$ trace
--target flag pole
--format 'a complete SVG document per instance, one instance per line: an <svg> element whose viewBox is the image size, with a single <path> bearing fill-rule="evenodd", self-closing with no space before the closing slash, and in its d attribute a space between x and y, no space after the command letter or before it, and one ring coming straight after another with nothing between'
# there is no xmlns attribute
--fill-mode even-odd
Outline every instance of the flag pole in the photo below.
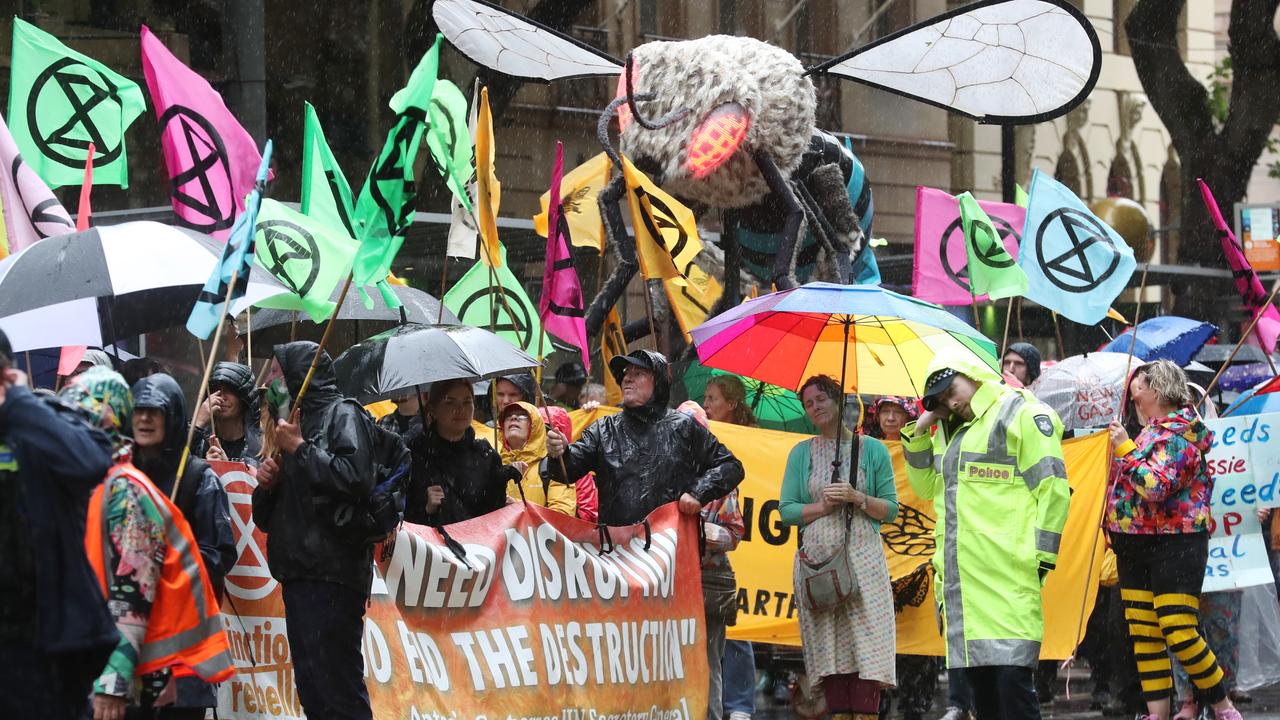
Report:
<svg viewBox="0 0 1280 720"><path fill-rule="evenodd" d="M981 332L981 327L978 308L975 294L974 294L971 285L970 289L971 301L971 305L973 313L974 325L975 329Z"/></svg>
<svg viewBox="0 0 1280 720"><path fill-rule="evenodd" d="M247 325L246 342L246 366L252 368L252 360L253 356L252 349L252 313L251 308L246 310L246 321Z"/></svg>
<svg viewBox="0 0 1280 720"><path fill-rule="evenodd" d="M1063 340L1057 312L1051 310L1051 314L1054 326L1056 339L1057 340L1059 353L1063 358L1067 357L1067 353Z"/></svg>
<svg viewBox="0 0 1280 720"><path fill-rule="evenodd" d="M442 259L441 287L439 299L440 303L437 324L442 324L443 320L444 304L444 297L447 288L448 272L448 263L449 257L446 252Z"/></svg>
<svg viewBox="0 0 1280 720"><path fill-rule="evenodd" d="M1025 338L1023 328L1023 309L1024 305L1023 300L1020 296L1017 303L1017 318L1018 338L1021 343Z"/></svg>
<svg viewBox="0 0 1280 720"><path fill-rule="evenodd" d="M324 351L333 331L336 317L344 302L353 280L353 275L348 275L341 290L337 304L328 320L317 349L313 357L302 385L290 413L289 423L296 422L300 412L300 404L312 381L321 355Z"/></svg>
<svg viewBox="0 0 1280 720"><path fill-rule="evenodd" d="M1011 317L1012 319L1014 301L1017 296L1011 296L1007 307L1003 338L1001 348L1001 354L1000 359L1003 363L1003 357L1007 352Z"/></svg>
<svg viewBox="0 0 1280 720"><path fill-rule="evenodd" d="M1127 398L1130 373L1135 350L1138 328L1141 318L1142 305L1150 263L1145 263L1139 289L1130 344L1119 405L1117 411L1117 420L1123 420L1123 407Z"/></svg>
<svg viewBox="0 0 1280 720"><path fill-rule="evenodd" d="M1219 369L1205 390L1204 395L1207 399L1222 375L1231 364L1237 354L1251 333L1253 333L1263 313L1259 310L1254 316L1249 326L1236 344L1228 358ZM1280 291L1280 278L1275 283L1264 307L1271 305Z"/></svg>
<svg viewBox="0 0 1280 720"><path fill-rule="evenodd" d="M171 500L176 499L186 465L190 455L190 447L194 437L196 416L206 397L207 389L216 355L216 349L220 341L226 322L227 315L226 311L230 304L239 276L240 268L238 267L233 271L220 315L220 319L215 331L209 355L205 363L192 416L188 426L186 439L174 482L170 495ZM200 344L202 355L203 355L202 343Z"/></svg>

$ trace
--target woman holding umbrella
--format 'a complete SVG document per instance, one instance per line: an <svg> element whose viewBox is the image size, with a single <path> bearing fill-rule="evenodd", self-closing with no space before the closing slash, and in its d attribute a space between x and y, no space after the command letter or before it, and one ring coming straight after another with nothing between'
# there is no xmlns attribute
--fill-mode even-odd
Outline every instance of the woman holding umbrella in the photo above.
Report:
<svg viewBox="0 0 1280 720"><path fill-rule="evenodd" d="M799 394L810 419L822 435L796 445L788 459L779 509L783 522L803 528L795 569L801 632L807 673L815 690L823 691L829 713L877 714L881 688L896 684L894 611L890 578L880 538L879 524L895 519L898 509L892 465L887 448L877 439L853 435L841 422L842 387L829 376L817 375L806 380ZM818 597L807 582L806 564L826 561L828 566L846 564L852 587L846 587L844 597ZM852 455L858 464L855 483L848 482L841 462Z"/></svg>
<svg viewBox="0 0 1280 720"><path fill-rule="evenodd" d="M501 508L507 502L507 483L520 480L528 465L520 460L505 466L497 451L487 442L477 438L472 427L474 415L474 398L470 380L455 379L436 382L430 388L427 407L430 413L430 421L424 432L409 442L412 458L412 477L406 496L405 520L410 522L435 526L461 522Z"/></svg>

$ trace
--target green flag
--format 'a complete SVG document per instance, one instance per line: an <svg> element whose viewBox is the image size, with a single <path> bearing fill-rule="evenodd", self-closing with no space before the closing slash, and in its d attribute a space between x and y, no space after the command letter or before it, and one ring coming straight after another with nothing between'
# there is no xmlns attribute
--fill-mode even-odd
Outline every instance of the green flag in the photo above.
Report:
<svg viewBox="0 0 1280 720"><path fill-rule="evenodd" d="M416 186L413 167L430 109L438 68L438 56L443 36L437 35L436 41L413 72L407 85L391 97L390 106L397 114L397 118L378 157L373 164L355 207L355 227L360 244L353 267L354 280L367 307L372 307L372 302L363 287L376 284L389 308L398 308L401 303L386 283L391 264L403 243L405 231L412 220L416 197Z"/></svg>
<svg viewBox="0 0 1280 720"><path fill-rule="evenodd" d="M1015 205L1024 208L1028 207L1028 196L1024 189L1019 184L1015 184Z"/></svg>
<svg viewBox="0 0 1280 720"><path fill-rule="evenodd" d="M975 295L987 294L992 300L1024 294L1029 286L1027 276L1007 250L997 230L989 217L968 191L958 197L962 228L965 239L968 259L968 273L971 291Z"/></svg>
<svg viewBox="0 0 1280 720"><path fill-rule="evenodd" d="M439 79L436 84L432 99L427 139L433 162L447 182L451 191L468 212L472 211L471 202L466 189L467 183L475 172L472 164L473 150L468 122L466 97L456 85L445 79Z"/></svg>
<svg viewBox="0 0 1280 720"><path fill-rule="evenodd" d="M128 187L125 130L146 108L145 98L138 85L97 61L67 47L51 35L15 16L14 20L11 79L7 120L22 157L51 188L83 184L89 144L94 144L93 184Z"/></svg>
<svg viewBox="0 0 1280 720"><path fill-rule="evenodd" d="M348 276L358 243L338 227L331 227L289 208L274 200L263 199L257 218L255 262L293 291L294 295L280 296L258 303L262 307L305 311L317 323L330 317L335 307L332 297L338 285Z"/></svg>
<svg viewBox="0 0 1280 720"><path fill-rule="evenodd" d="M511 272L505 260L501 266L491 268L478 260L457 283L444 295L443 302L464 324L484 328L492 328L497 334L536 357L543 357L551 353L554 348L542 332L537 305L532 303L520 283ZM494 285L489 285L492 269ZM541 337L542 349L536 348Z"/></svg>
<svg viewBox="0 0 1280 720"><path fill-rule="evenodd" d="M305 114L301 206L301 213L331 228L344 228L349 236L355 238L352 222L353 204L350 187L328 145L317 115L313 106L305 102Z"/></svg>

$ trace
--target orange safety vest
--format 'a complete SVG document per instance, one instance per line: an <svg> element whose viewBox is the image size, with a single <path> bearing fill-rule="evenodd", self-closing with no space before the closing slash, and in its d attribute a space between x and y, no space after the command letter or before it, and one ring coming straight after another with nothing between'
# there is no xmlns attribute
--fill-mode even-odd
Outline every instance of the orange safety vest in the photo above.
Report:
<svg viewBox="0 0 1280 720"><path fill-rule="evenodd" d="M210 683L229 680L237 672L229 653L229 644L224 632L220 610L190 526L178 508L140 471L130 463L119 463L108 472L107 480L94 491L89 504L85 540L88 558L106 595L110 570L104 559L104 548L110 547L109 529L103 519L109 498L105 490L113 479L123 476L147 493L155 504L163 520L167 544L160 581L157 585L135 674L139 676L175 666L175 675L189 675L188 668Z"/></svg>

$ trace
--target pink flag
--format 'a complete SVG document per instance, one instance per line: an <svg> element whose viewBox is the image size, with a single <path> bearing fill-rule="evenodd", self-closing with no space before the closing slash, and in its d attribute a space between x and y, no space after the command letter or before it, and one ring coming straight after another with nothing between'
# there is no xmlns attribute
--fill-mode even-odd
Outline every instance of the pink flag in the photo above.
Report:
<svg viewBox="0 0 1280 720"><path fill-rule="evenodd" d="M546 331L580 348L583 363L589 372L590 364L584 317L583 294L573 260L568 223L564 215L562 203L558 200L563 172L563 144L558 141L549 197L555 199L548 208L548 229L543 284L539 305L539 317Z"/></svg>
<svg viewBox="0 0 1280 720"><path fill-rule="evenodd" d="M88 230L91 212L90 198L93 185L93 160L96 150L95 143L89 143L75 229L79 232ZM58 373L63 376L70 376L82 360L89 347L83 346L63 346L60 352L60 358L58 368Z"/></svg>
<svg viewBox="0 0 1280 720"><path fill-rule="evenodd" d="M1247 339L1250 344L1259 345L1258 337L1268 353L1273 352L1280 333L1280 312L1273 305L1266 305L1268 295L1258 276L1245 256L1240 243L1226 222L1210 189L1202 179L1197 179L1203 199L1217 229L1224 254L1232 271L1236 286L1246 306L1254 315L1260 311L1262 315L1256 326L1256 336Z"/></svg>
<svg viewBox="0 0 1280 720"><path fill-rule="evenodd" d="M161 127L162 148L170 177L170 192L175 213L186 226L225 240L236 216L244 210L244 197L253 188L261 156L252 138L227 109L221 97L206 80L180 62L144 25L141 32L143 71Z"/></svg>
<svg viewBox="0 0 1280 720"><path fill-rule="evenodd" d="M967 271L968 258L957 198L941 190L918 185L915 227L915 253L913 267L913 296L943 305L967 305L974 301L970 293ZM1008 253L1016 260L1026 215L1026 209L1015 205L979 200L978 204L987 214L1001 235ZM977 301L987 300L987 295L979 295Z"/></svg>
<svg viewBox="0 0 1280 720"><path fill-rule="evenodd" d="M7 253L14 254L46 237L68 233L74 231L74 223L65 209L33 169L21 158L17 146L4 121L0 117L0 203L3 207L4 227L7 239Z"/></svg>

